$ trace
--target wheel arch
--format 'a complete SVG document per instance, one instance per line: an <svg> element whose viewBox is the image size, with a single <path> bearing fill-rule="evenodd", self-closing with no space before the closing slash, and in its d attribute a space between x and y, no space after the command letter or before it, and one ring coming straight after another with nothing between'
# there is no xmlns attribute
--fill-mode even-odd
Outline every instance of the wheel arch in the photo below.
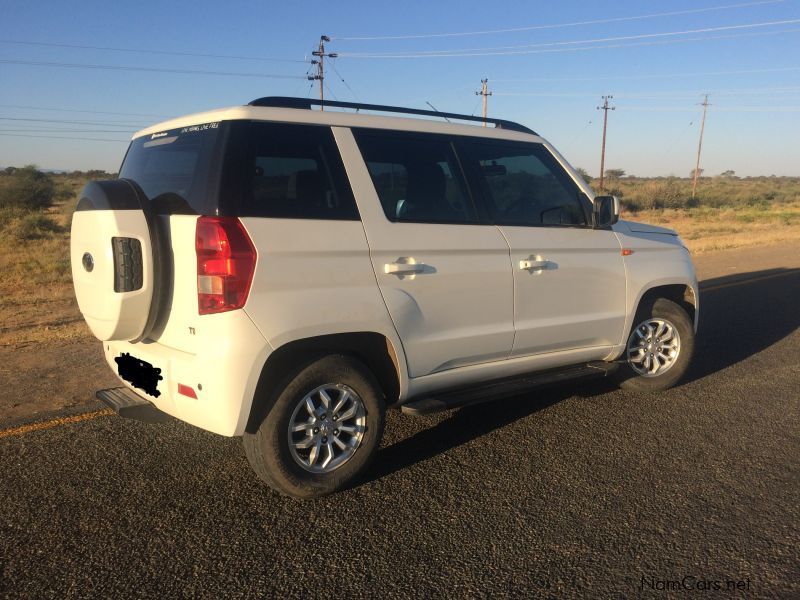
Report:
<svg viewBox="0 0 800 600"><path fill-rule="evenodd" d="M399 400L404 382L402 375L404 367L401 363L401 356L391 340L383 334L374 332L352 332L315 336L291 341L277 348L269 355L262 368L256 387L245 430L252 433L256 430L275 398L275 390L282 388L297 368L313 360L329 354L342 354L351 356L363 362L372 372L383 391L387 406L393 405Z"/></svg>
<svg viewBox="0 0 800 600"><path fill-rule="evenodd" d="M697 290L690 283L680 282L654 285L644 290L641 294L636 304L633 314L637 313L641 305L656 298L665 298L674 302L686 310L694 326L695 333L697 329L698 319L699 300Z"/></svg>

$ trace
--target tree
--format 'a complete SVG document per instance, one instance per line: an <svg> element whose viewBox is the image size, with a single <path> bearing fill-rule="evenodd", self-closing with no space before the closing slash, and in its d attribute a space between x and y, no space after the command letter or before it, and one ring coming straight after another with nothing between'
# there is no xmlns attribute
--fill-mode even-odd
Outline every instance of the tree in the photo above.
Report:
<svg viewBox="0 0 800 600"><path fill-rule="evenodd" d="M704 171L702 168L697 171L697 176L701 178ZM692 169L690 173L690 178L694 178L695 176L695 169Z"/></svg>
<svg viewBox="0 0 800 600"><path fill-rule="evenodd" d="M622 169L607 169L605 172L605 178L610 180L614 180L619 179L625 176L626 172Z"/></svg>
<svg viewBox="0 0 800 600"><path fill-rule="evenodd" d="M5 178L6 182L0 189L0 208L7 207L15 207L30 210L45 208L51 204L54 196L54 183L50 176L40 171L32 164L15 170Z"/></svg>
<svg viewBox="0 0 800 600"><path fill-rule="evenodd" d="M726 170L721 173L721 177L723 177L730 178L735 177L735 171L733 170Z"/></svg>
<svg viewBox="0 0 800 600"><path fill-rule="evenodd" d="M575 169L577 172L587 183L592 181L593 178L591 177L585 169L579 167Z"/></svg>

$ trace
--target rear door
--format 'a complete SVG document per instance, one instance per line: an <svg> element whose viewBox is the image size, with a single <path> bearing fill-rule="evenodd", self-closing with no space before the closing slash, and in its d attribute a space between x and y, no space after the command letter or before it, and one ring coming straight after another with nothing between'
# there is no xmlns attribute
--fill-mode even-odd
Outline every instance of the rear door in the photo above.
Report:
<svg viewBox="0 0 800 600"><path fill-rule="evenodd" d="M258 251L258 259L246 311L274 349L298 339L322 335L376 330L374 325L387 323L386 311L377 288L369 257L367 242L353 195L330 126L269 122L238 122L232 124L222 184L223 213L240 218Z"/></svg>
<svg viewBox="0 0 800 600"><path fill-rule="evenodd" d="M372 263L380 290L405 350L411 378L461 366L508 358L513 342L513 289L508 246L499 230L481 220L450 139L430 134L335 128L335 133L356 198L367 235Z"/></svg>
<svg viewBox="0 0 800 600"><path fill-rule="evenodd" d="M464 161L481 192L492 220L500 229L510 245L514 284L514 316L516 331L512 357L576 349L597 348L597 359L605 358L609 346L619 343L624 327L626 282L620 244L611 229L592 229L590 202L549 150L541 143L510 142L473 139L462 144Z"/></svg>

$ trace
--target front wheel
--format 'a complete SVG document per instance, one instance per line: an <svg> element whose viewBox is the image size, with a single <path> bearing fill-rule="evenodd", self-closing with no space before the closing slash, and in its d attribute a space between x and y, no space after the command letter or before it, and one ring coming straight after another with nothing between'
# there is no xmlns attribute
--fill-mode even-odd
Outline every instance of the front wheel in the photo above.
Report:
<svg viewBox="0 0 800 600"><path fill-rule="evenodd" d="M616 373L619 384L624 389L653 392L665 390L677 384L687 371L693 354L695 338L693 325L687 312L680 306L674 302L664 298L657 298L642 304L636 314L633 327L627 341L620 367Z"/></svg>
<svg viewBox="0 0 800 600"><path fill-rule="evenodd" d="M244 433L243 444L248 460L258 476L278 492L297 498L311 498L326 495L346 487L364 471L375 454L382 435L384 420L384 404L381 389L365 365L350 356L330 355L314 361L299 370L284 388L278 392L274 403L254 433Z"/></svg>

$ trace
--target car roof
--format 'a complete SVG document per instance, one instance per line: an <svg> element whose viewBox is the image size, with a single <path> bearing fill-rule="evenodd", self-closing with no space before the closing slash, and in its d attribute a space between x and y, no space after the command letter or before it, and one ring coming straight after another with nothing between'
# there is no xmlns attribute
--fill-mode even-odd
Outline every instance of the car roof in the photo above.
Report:
<svg viewBox="0 0 800 600"><path fill-rule="evenodd" d="M545 141L538 135L499 127L447 122L435 117L423 118L414 118L347 112L340 110L312 110L305 108L293 108L266 106L241 105L187 115L161 122L136 132L132 139L173 129L223 121L244 120L322 125L355 128L371 128L387 130L434 133L507 140L535 142Z"/></svg>

